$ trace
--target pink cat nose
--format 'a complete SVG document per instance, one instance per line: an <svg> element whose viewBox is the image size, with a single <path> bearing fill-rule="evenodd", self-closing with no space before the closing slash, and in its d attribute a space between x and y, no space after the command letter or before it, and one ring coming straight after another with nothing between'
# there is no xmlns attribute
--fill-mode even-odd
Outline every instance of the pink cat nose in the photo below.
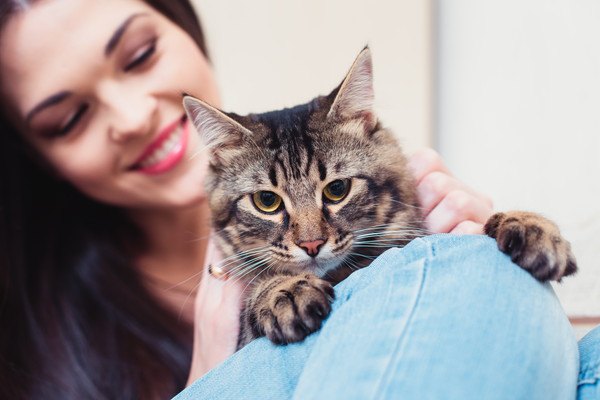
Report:
<svg viewBox="0 0 600 400"><path fill-rule="evenodd" d="M319 239L316 240L298 243L298 246L304 249L309 256L314 257L319 253L320 248L325 242L325 240Z"/></svg>

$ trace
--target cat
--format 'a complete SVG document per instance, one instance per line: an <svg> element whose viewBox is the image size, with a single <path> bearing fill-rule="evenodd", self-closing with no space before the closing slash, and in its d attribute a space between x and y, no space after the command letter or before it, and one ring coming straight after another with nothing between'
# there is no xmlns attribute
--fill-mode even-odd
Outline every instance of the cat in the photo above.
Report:
<svg viewBox="0 0 600 400"><path fill-rule="evenodd" d="M183 102L189 119L193 123L208 149L209 169L206 185L217 243L226 259L222 266L231 279L246 279L249 289L241 315L238 349L257 337L266 336L276 344L296 343L318 329L329 313L334 296L333 286L354 271L367 265L377 256L393 246L402 247L415 238L427 234L413 178L407 167L407 160L393 134L381 125L373 109L374 94L371 53L367 47L361 51L341 84L328 95L317 97L308 103L282 110L244 116L223 112L191 96L184 96ZM519 211L494 214L486 223L484 230L512 260L540 281L557 280L574 273L577 267L569 242L564 239L554 223L537 214Z"/></svg>

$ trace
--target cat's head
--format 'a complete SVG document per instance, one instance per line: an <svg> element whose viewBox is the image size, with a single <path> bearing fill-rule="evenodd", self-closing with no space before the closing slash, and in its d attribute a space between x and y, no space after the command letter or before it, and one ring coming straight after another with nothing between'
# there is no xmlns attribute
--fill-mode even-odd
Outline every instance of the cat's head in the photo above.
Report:
<svg viewBox="0 0 600 400"><path fill-rule="evenodd" d="M414 187L403 155L392 133L381 127L373 110L374 99L371 54L366 47L359 55L342 83L330 94L289 109L245 116L222 112L201 101L188 96L184 98L184 106L208 150L210 167L206 185L215 228L220 246L226 255L238 254L233 258L237 275L267 269L284 269L297 272L308 271L324 277L343 267L348 271L364 265L387 248L406 243L416 236L421 225Z"/></svg>

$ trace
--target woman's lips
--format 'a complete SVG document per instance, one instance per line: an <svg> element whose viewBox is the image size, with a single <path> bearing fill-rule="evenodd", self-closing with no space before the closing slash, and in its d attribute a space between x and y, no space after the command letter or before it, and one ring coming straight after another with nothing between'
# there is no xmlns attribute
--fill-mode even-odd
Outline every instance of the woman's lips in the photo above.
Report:
<svg viewBox="0 0 600 400"><path fill-rule="evenodd" d="M151 143L142 154L132 168L134 171L152 175L160 174L171 170L181 161L187 147L189 132L189 126L185 115L172 123L163 130L156 140Z"/></svg>

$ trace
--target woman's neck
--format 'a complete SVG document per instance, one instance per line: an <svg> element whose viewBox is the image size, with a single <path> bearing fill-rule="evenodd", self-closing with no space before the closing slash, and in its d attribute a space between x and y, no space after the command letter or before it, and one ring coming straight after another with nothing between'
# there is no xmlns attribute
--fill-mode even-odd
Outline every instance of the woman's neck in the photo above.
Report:
<svg viewBox="0 0 600 400"><path fill-rule="evenodd" d="M210 233L210 215L207 201L203 201L194 207L168 212L146 211L139 211L131 212L132 219L145 232L147 243L146 250L138 257L136 264L145 279L149 289L154 292L157 296L187 319L193 317L193 299L204 265L208 240Z"/></svg>

